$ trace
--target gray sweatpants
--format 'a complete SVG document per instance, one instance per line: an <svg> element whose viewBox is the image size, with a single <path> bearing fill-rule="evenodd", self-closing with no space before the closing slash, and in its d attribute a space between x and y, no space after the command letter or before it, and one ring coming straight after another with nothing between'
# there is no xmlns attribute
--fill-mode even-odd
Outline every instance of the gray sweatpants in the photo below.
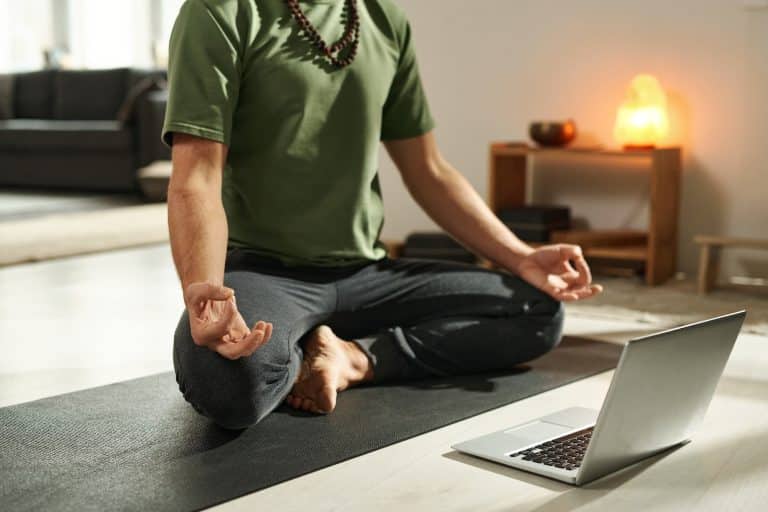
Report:
<svg viewBox="0 0 768 512"><path fill-rule="evenodd" d="M305 335L321 323L330 326L341 338L356 341L372 360L375 383L474 373L510 368L544 354L560 341L564 312L561 304L515 276L467 264L423 259L385 259L351 267L287 267L275 260L234 248L227 255L225 284L235 290L239 310L249 327L259 320L273 322L272 339L250 356L232 361L192 342L186 311L182 314L174 339L174 364L177 382L186 400L199 412L225 428L242 429L261 420L285 399L299 373Z"/></svg>

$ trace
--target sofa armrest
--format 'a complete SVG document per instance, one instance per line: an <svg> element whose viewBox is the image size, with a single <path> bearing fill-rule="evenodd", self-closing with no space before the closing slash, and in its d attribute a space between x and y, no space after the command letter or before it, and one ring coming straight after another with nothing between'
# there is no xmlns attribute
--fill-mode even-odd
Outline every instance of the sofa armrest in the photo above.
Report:
<svg viewBox="0 0 768 512"><path fill-rule="evenodd" d="M134 127L137 151L137 167L141 168L157 160L170 160L171 156L170 150L162 142L161 135L167 100L167 90L151 91L142 97L136 106L135 125Z"/></svg>

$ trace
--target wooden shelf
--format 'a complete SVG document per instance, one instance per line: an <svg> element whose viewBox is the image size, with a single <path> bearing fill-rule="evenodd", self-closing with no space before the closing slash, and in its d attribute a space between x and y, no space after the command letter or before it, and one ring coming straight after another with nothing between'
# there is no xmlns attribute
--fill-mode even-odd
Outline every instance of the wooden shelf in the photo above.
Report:
<svg viewBox="0 0 768 512"><path fill-rule="evenodd" d="M506 142L494 142L491 146L494 154L501 156L515 156L531 154L556 154L560 153L582 155L614 156L623 157L643 157L648 158L653 156L654 152L670 150L676 151L680 148L672 147L642 148L642 149L625 150L620 148L608 148L601 146L574 146L558 148L556 147L545 147L531 146L524 143Z"/></svg>
<svg viewBox="0 0 768 512"><path fill-rule="evenodd" d="M517 142L493 142L490 146L488 185L488 202L491 209L496 213L505 208L520 207L526 205L531 192L528 188L535 168L532 164L537 155L548 154L571 155L587 155L597 157L614 157L643 158L647 160L650 184L649 226L647 231L625 230L566 231L554 233L553 241L581 245L588 259L620 263L644 270L646 282L650 285L660 284L674 275L676 269L679 203L681 174L681 148L671 147L628 150L592 147L540 148Z"/></svg>
<svg viewBox="0 0 768 512"><path fill-rule="evenodd" d="M603 259L616 261L639 262L647 262L647 246L641 245L639 246L625 246L621 247L611 246L603 247L597 246L586 249L584 253L587 259L595 258L596 259Z"/></svg>
<svg viewBox="0 0 768 512"><path fill-rule="evenodd" d="M643 267L648 259L648 231L634 230L614 229L616 230L584 230L554 231L551 238L553 243L569 243L581 246L587 259L593 261L598 260L602 263L609 262L615 262L630 263L632 267Z"/></svg>
<svg viewBox="0 0 768 512"><path fill-rule="evenodd" d="M566 243L579 245L585 250L593 247L640 246L645 246L648 242L648 232L641 230L613 229L605 229L601 230L574 230L554 231L551 235L551 243Z"/></svg>

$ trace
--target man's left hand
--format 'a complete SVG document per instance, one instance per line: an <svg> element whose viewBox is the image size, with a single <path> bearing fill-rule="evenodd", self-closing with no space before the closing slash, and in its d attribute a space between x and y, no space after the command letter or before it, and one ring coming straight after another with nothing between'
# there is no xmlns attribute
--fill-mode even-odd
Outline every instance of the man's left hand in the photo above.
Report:
<svg viewBox="0 0 768 512"><path fill-rule="evenodd" d="M592 284L591 272L579 245L561 244L554 244L540 247L522 259L517 266L516 273L527 282L540 289L557 300L564 301L573 301L591 297L601 292L603 286Z"/></svg>

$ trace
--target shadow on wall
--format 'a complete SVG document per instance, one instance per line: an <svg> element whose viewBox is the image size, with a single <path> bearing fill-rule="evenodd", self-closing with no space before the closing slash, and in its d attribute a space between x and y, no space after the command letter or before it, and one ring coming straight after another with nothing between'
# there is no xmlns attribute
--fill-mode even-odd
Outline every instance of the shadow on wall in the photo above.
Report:
<svg viewBox="0 0 768 512"><path fill-rule="evenodd" d="M679 220L678 269L694 276L698 269L698 249L693 240L696 235L723 233L726 197L717 185L714 175L691 150L693 143L694 114L686 97L678 90L667 90L670 124L670 132L667 138L671 144L678 144L682 146L683 154L683 172L682 176Z"/></svg>
<svg viewBox="0 0 768 512"><path fill-rule="evenodd" d="M688 155L684 160L682 184L679 238L679 269L690 274L696 274L698 266L698 248L693 241L693 237L699 234L717 234L725 231L724 223L726 198L716 182L712 172L699 160L693 155Z"/></svg>
<svg viewBox="0 0 768 512"><path fill-rule="evenodd" d="M649 197L648 161L642 158L610 157L597 158L585 155L563 157L542 155L537 157L533 183L532 204L568 204L572 210L574 229L648 229Z"/></svg>

